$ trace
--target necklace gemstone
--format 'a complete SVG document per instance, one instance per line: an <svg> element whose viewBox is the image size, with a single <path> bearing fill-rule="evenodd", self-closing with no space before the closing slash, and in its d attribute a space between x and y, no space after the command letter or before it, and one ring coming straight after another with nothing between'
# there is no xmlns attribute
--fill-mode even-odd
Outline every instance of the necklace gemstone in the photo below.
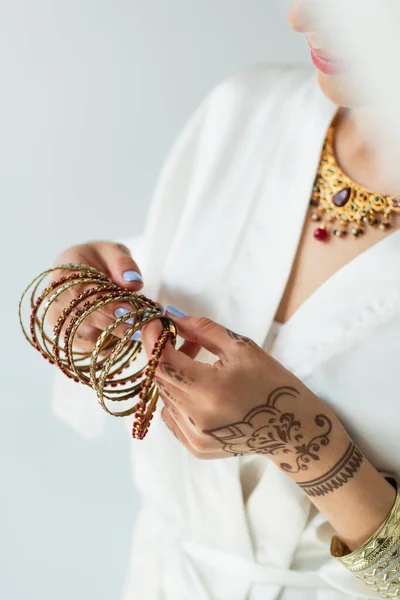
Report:
<svg viewBox="0 0 400 600"><path fill-rule="evenodd" d="M351 188L345 188L339 192L333 197L332 202L338 207L342 207L346 205L350 199L351 193Z"/></svg>
<svg viewBox="0 0 400 600"><path fill-rule="evenodd" d="M314 230L314 237L319 241L326 241L328 238L328 233L326 229L322 227L321 227Z"/></svg>

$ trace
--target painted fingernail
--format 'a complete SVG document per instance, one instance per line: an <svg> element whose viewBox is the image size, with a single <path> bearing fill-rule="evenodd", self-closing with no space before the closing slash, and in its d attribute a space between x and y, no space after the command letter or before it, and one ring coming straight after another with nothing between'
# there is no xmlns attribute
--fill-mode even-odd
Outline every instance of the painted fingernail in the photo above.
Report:
<svg viewBox="0 0 400 600"><path fill-rule="evenodd" d="M130 339L136 341L141 341L141 330L139 330L133 334Z"/></svg>
<svg viewBox="0 0 400 600"><path fill-rule="evenodd" d="M184 317L188 316L183 312L174 306L169 304L168 304L166 308L166 312L168 312L172 315L178 317Z"/></svg>
<svg viewBox="0 0 400 600"><path fill-rule="evenodd" d="M114 312L114 313L116 317L120 317L125 315L129 312L133 312L123 307L118 307ZM131 318L124 322L126 323L129 324L134 324L134 317Z"/></svg>
<svg viewBox="0 0 400 600"><path fill-rule="evenodd" d="M128 282L135 282L137 281L143 283L143 279L139 273L135 271L131 270L123 272L123 279Z"/></svg>

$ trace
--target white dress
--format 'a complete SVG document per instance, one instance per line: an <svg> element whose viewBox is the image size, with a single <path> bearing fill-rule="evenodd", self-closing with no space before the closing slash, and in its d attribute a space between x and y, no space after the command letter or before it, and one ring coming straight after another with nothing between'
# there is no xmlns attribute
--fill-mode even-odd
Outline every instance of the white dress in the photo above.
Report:
<svg viewBox="0 0 400 600"><path fill-rule="evenodd" d="M298 541L291 565L291 570L315 571L331 558L326 540L330 540L333 531L328 527L328 535L323 536L323 531L318 531L318 526L327 522L314 505L310 505L308 518L304 526L304 530ZM253 505L248 500L264 473L266 466L266 457L261 455L237 457L240 463L240 475L245 509L249 515ZM285 587L278 596L279 600L304 600L307 596L308 600L318 599L318 589L312 587L320 584L311 580L310 588L294 587ZM281 324L274 320L263 348L267 352L278 360L278 354L274 350L281 331L285 328L285 324ZM249 597L262 599L265 594L262 587L257 591L254 585ZM286 581L286 573L281 580ZM295 582L298 586L300 582ZM342 595L334 594L338 597Z"/></svg>
<svg viewBox="0 0 400 600"><path fill-rule="evenodd" d="M141 269L145 283L142 292L165 306L170 303L193 315L203 315L254 340L300 379L334 411L358 446L380 472L400 476L399 396L400 326L400 229L390 234L347 264L317 289L282 327L273 322L290 274L304 223L325 134L336 109L320 92L314 70L272 68L260 65L230 77L211 92L185 128L164 165L142 235L125 241ZM330 540L335 531L298 485L265 457L233 457L204 462L190 454L159 418L163 402L159 403L146 439L131 441L133 482L143 501L136 518L131 557L123 599L131 600L338 600L380 597L329 555ZM101 434L108 417L98 406L93 392L55 371L54 412L87 438ZM203 349L196 359L213 364L217 358ZM126 420L127 435L132 422Z"/></svg>

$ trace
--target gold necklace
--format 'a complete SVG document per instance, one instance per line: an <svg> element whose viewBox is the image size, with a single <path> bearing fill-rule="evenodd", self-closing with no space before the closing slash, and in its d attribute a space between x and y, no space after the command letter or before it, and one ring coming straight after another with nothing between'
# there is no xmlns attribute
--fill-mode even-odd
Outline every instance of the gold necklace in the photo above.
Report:
<svg viewBox="0 0 400 600"><path fill-rule="evenodd" d="M390 217L393 212L400 213L400 197L378 194L357 184L344 173L337 163L334 150L334 135L338 117L337 112L328 130L322 150L319 167L315 181L310 205L314 208L310 217L314 221L321 222L314 232L314 237L320 241L328 240L332 224L332 232L335 236L344 237L350 228L354 238L360 237L368 226L379 226L380 229L385 230L391 227ZM378 219L379 212L383 215Z"/></svg>

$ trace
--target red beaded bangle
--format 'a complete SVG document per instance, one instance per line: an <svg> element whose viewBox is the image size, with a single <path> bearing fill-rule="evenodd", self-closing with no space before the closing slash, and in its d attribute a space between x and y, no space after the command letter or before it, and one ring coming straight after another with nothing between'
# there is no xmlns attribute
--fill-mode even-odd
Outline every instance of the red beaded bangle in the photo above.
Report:
<svg viewBox="0 0 400 600"><path fill-rule="evenodd" d="M157 303L144 295L133 292L116 284L102 272L86 264L67 263L42 272L24 290L19 303L19 320L25 338L46 360L55 365L68 377L92 388L96 393L100 404L105 411L114 416L124 417L134 414L132 437L142 440L146 435L156 407L159 394L153 380L156 368L163 349L169 340L175 348L177 331L174 323L163 314ZM99 336L91 352L77 351L73 346L75 337L81 325L89 315L110 303L122 301L132 304L132 311L114 320ZM132 373L131 368L141 351L143 344L131 340L132 334L153 319L160 319L163 329L153 349L152 356L144 367ZM61 312L53 329L51 338L45 331L45 320L50 306L61 297L64 292L75 285L93 285L70 301ZM31 289L29 334L25 329L22 316L24 299ZM52 282L39 293L41 286L48 275L57 270L68 270L73 272ZM116 412L106 405L106 399L114 403L123 403L138 396L137 404ZM111 333L122 324L134 317L134 324L130 325L120 340ZM64 326L63 344L59 344L60 336Z"/></svg>
<svg viewBox="0 0 400 600"><path fill-rule="evenodd" d="M58 319L56 324L53 329L52 351L57 365L67 376L71 376L70 364L68 359L63 360L60 356L60 350L64 350L66 341L68 338L70 323L65 332L64 341L64 347L59 347L59 338L62 330L68 318L75 308L83 301L92 296L92 295L115 290L114 284L112 287L108 286L93 288L88 289L72 300L63 310ZM73 377L76 382L79 382L79 378ZM61 288L58 292L63 292L65 288ZM45 317L44 313L42 323L43 323ZM80 311L76 310L75 315ZM81 280L77 280L79 283ZM53 299L55 300L57 296Z"/></svg>

